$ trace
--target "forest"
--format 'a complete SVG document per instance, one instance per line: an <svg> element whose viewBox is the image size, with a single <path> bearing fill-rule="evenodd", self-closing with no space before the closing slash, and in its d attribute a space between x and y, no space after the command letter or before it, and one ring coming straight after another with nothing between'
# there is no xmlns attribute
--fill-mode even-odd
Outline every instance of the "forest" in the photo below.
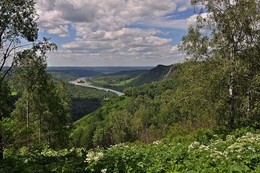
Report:
<svg viewBox="0 0 260 173"><path fill-rule="evenodd" d="M91 78L93 82L103 85L120 86L125 95L120 97L113 94L93 89L70 85L56 75L71 81L71 73L47 72L47 53L57 49L56 45L46 38L38 41L37 17L34 0L19 0L15 1L3 0L0 4L0 151L0 173L16 172L21 173L52 172L63 173L114 172L190 172L225 172L240 173L249 172L256 173L260 172L260 18L260 2L256 0L237 0L233 1L225 0L191 1L195 12L199 10L196 21L196 25L190 26L187 33L182 39L179 49L186 53L186 61L168 66L158 66L145 73L140 70L129 72L118 72L111 75L103 75ZM30 43L30 47L21 49L24 40ZM11 66L6 66L6 61L11 61ZM85 75L84 71L79 72Z"/></svg>

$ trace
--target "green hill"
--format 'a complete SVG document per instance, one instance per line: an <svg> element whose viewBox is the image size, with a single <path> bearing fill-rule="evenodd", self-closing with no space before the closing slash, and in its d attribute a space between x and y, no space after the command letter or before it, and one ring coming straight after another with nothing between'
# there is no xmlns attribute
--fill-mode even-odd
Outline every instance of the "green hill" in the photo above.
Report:
<svg viewBox="0 0 260 173"><path fill-rule="evenodd" d="M200 128L207 128L211 129L218 128L226 128L229 121L229 114L226 84L228 79L218 77L222 75L221 66L215 65L220 62L196 62L191 61L181 64L177 64L171 67L158 66L157 68L151 70L148 74L158 74L156 79L162 79L159 81L145 84L138 87L130 87L124 90L125 96L111 100L94 112L79 120L75 124L75 128L72 134L73 144L88 147L97 147L95 146L106 147L119 143L138 141L145 143L150 143L168 137L189 134ZM251 125L258 126L259 118L259 108L256 107L251 117L246 117L246 113L241 111L239 114L242 119L236 119L236 125L239 127Z"/></svg>
<svg viewBox="0 0 260 173"><path fill-rule="evenodd" d="M55 70L48 70L48 72L52 74L56 79L60 78L67 81L74 80L75 80L81 77L91 77L96 76L104 74L103 73L95 71L87 70L75 69L71 70L73 69L57 69Z"/></svg>
<svg viewBox="0 0 260 173"><path fill-rule="evenodd" d="M103 74L105 75L91 77L87 79L90 82L94 85L117 90L121 91L129 87L140 86L146 83L150 83L152 82L159 81L165 78L166 76L173 67L174 66L169 66L159 65L149 70L140 70L122 71L110 74Z"/></svg>
<svg viewBox="0 0 260 173"><path fill-rule="evenodd" d="M141 75L141 76L129 83L129 86L140 86L146 83L150 83L152 82L159 81L165 78L168 73L173 67L172 65L168 66L163 65L159 65L157 66L146 73Z"/></svg>

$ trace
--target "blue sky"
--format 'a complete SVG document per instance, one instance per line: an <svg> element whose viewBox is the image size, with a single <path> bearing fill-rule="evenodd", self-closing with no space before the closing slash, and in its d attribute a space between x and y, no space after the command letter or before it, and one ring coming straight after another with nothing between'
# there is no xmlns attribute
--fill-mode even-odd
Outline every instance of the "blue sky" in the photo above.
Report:
<svg viewBox="0 0 260 173"><path fill-rule="evenodd" d="M38 23L40 30L39 38L48 37L59 46L59 50L49 54L48 62L49 66L154 66L158 64L163 64L167 65L183 61L185 55L178 51L177 45L181 42L182 37L187 31L188 26L194 24L195 20L194 9L190 4L190 0L164 0L160 1L156 0L36 0L36 6L39 17Z"/></svg>

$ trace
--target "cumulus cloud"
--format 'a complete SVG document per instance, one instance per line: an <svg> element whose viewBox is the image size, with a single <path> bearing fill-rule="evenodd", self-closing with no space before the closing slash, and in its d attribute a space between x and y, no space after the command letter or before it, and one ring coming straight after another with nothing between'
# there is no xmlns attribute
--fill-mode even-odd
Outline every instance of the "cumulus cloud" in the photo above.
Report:
<svg viewBox="0 0 260 173"><path fill-rule="evenodd" d="M56 34L60 36L61 37L68 37L69 35L68 25L63 25L65 26L62 25L57 26L59 27L52 28L48 30L48 33L52 34Z"/></svg>
<svg viewBox="0 0 260 173"><path fill-rule="evenodd" d="M162 47L168 45L171 39L156 37L155 35L162 32L158 30L152 29L146 29L146 30L138 28L124 28L117 30L113 31L99 30L90 33L81 38L78 38L71 42L63 45L62 47L66 49L77 50L90 50L98 52L100 51L105 52L123 51L129 52L130 51L135 51L141 52L141 50L145 51L149 50L153 50L155 48Z"/></svg>
<svg viewBox="0 0 260 173"><path fill-rule="evenodd" d="M102 57L104 56L119 59L115 57L132 57L133 59L162 58L162 56L170 58L172 51L171 43L172 39L168 38L163 38L159 36L162 32L158 29L153 29L157 26L168 28L186 29L188 21L186 19L182 19L171 21L166 19L166 16L178 11L184 11L190 8L189 0L165 0L161 1L155 0L36 0L36 7L40 18L38 23L41 31L57 35L61 37L70 37L70 30L74 30L75 34L73 41L68 42L60 46L64 50L71 51L63 54L70 55L81 57ZM144 27L130 27L135 24L139 24Z"/></svg>
<svg viewBox="0 0 260 173"><path fill-rule="evenodd" d="M94 24L100 28L105 29L118 29L124 27L128 24L154 17L164 16L165 15L176 10L177 6L175 2L171 0L166 0L159 2L159 4L157 0L94 0L54 0L56 1L48 0L37 0L37 6L38 12L40 16L40 26L44 25L44 23L50 23L48 28L50 28L54 25L58 25L70 23L77 24L83 23ZM46 29L48 29L46 26L42 26Z"/></svg>

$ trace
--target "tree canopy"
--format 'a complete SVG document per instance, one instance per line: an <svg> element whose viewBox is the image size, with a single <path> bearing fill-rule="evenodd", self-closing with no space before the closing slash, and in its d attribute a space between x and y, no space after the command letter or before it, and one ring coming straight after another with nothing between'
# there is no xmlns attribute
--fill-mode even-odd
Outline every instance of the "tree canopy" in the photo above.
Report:
<svg viewBox="0 0 260 173"><path fill-rule="evenodd" d="M37 17L35 8L35 4L33 0L14 0L16 1L8 0L2 0L0 3L0 49L1 53L0 58L0 82L3 80L11 68L4 69L4 66L8 66L11 67L13 63L12 64L12 59L16 55L15 53L19 51L19 48L23 46L21 42L23 39L29 42L32 42L36 40L38 36Z"/></svg>

